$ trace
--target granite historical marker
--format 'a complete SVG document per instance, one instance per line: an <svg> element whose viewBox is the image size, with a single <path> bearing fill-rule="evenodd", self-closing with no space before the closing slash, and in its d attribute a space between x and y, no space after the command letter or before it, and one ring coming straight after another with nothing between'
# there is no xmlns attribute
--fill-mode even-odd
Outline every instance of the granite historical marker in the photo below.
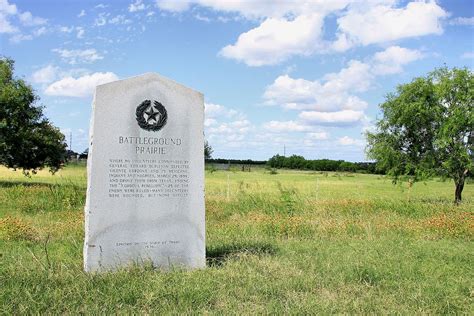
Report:
<svg viewBox="0 0 474 316"><path fill-rule="evenodd" d="M205 267L205 236L203 132L204 106L202 94L154 73L143 75L98 86L94 95L88 163L88 180L85 220L84 266L86 271L110 270L133 263L151 262L154 266L161 267L177 266L187 268Z"/></svg>

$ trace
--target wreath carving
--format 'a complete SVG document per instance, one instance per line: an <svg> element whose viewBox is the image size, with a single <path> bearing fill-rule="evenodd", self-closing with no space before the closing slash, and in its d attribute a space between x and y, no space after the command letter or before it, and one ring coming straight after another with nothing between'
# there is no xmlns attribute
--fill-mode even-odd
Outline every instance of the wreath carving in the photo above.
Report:
<svg viewBox="0 0 474 316"><path fill-rule="evenodd" d="M150 131L158 131L162 129L167 122L167 112L164 106L160 102L154 101L152 105L151 100L144 100L136 109L136 119L140 127L145 130Z"/></svg>

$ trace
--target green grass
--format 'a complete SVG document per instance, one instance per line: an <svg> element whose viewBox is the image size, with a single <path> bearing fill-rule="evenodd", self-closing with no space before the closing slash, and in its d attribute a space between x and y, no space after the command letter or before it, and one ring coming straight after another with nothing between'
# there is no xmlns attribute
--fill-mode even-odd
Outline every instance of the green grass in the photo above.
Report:
<svg viewBox="0 0 474 316"><path fill-rule="evenodd" d="M433 181L417 184L409 191L405 185L395 186L385 177L371 175L278 171L276 175L259 168L249 172L206 171L207 268L202 270L161 272L149 266L132 266L114 273L86 274L82 271L83 207L85 199L86 173L84 166L71 165L53 176L43 171L27 179L19 173L0 168L0 307L3 314L84 313L96 314L116 312L166 314L198 313L227 314L286 313L293 314L316 313L371 313L434 314L457 313L474 314L474 184L465 185L462 206L452 205L454 187L451 182Z"/></svg>

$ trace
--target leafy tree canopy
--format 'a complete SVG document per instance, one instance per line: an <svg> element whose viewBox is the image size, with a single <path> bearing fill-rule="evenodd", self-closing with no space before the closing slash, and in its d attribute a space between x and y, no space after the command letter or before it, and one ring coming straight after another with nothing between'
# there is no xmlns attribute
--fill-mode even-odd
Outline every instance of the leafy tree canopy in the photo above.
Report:
<svg viewBox="0 0 474 316"><path fill-rule="evenodd" d="M207 159L211 159L212 157L213 150L211 146L208 142L207 139L204 144L204 158Z"/></svg>
<svg viewBox="0 0 474 316"><path fill-rule="evenodd" d="M385 102L380 105L382 112L382 117L376 124L376 131L367 134L368 142L367 153L369 158L376 160L379 168L385 170L388 175L392 176L395 182L402 178L407 178L412 182L421 180L436 175L442 175L453 179L455 184L455 203L460 202L465 179L474 166L474 103L474 75L469 69L449 69L445 67L434 71L423 77L417 78L407 84L399 85L396 92L387 95Z"/></svg>
<svg viewBox="0 0 474 316"><path fill-rule="evenodd" d="M34 92L31 86L21 79L14 77L14 61L6 58L0 58L0 164L15 169L22 169L25 174L33 173L46 166L53 172L57 171L65 161L66 147L64 135L45 118L42 112L43 108L35 105L39 98Z"/></svg>

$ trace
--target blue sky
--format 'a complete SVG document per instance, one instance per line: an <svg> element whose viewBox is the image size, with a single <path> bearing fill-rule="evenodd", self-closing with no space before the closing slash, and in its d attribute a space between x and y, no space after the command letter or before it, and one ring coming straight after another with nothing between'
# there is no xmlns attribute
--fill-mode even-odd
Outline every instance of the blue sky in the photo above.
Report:
<svg viewBox="0 0 474 316"><path fill-rule="evenodd" d="M213 157L244 159L267 159L278 153L302 155L308 159L328 158L355 161L365 161L365 131L370 130L380 113L378 107L387 93L395 91L396 86L441 66L474 68L474 1L320 0L305 1L191 0L174 1L154 0L87 1L61 0L24 1L0 0L0 54L16 60L16 74L31 83L39 95L47 117L68 136L72 133L72 149L81 152L86 148L93 90L95 85L148 72L156 72L204 93L206 105L205 134L214 150Z"/></svg>

